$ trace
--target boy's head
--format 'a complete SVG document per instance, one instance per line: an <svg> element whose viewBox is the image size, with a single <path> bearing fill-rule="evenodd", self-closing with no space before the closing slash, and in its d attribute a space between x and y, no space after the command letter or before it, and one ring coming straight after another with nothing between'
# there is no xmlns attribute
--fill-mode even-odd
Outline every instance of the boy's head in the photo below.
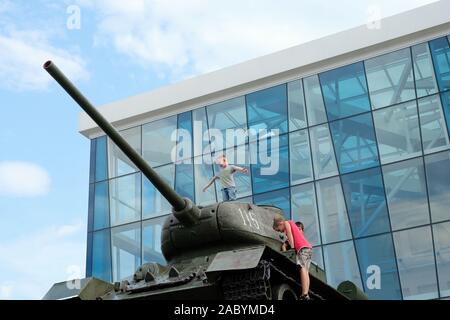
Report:
<svg viewBox="0 0 450 320"><path fill-rule="evenodd" d="M299 221L295 222L295 223L300 230L304 231L304 224L302 222Z"/></svg>
<svg viewBox="0 0 450 320"><path fill-rule="evenodd" d="M280 232L284 232L285 228L285 219L281 215L277 215L279 216L274 217L273 225L273 229Z"/></svg>
<svg viewBox="0 0 450 320"><path fill-rule="evenodd" d="M228 165L228 161L225 155L220 155L222 156L219 156L217 160L217 164L222 168L226 168Z"/></svg>

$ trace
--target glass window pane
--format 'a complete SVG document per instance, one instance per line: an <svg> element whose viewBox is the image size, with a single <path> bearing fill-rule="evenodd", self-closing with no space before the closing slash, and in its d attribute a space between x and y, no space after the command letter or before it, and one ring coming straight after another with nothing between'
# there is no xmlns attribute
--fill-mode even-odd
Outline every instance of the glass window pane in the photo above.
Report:
<svg viewBox="0 0 450 320"><path fill-rule="evenodd" d="M203 192L203 189L214 176L212 161L210 153L205 155L198 157L194 159L195 190L195 201L197 205L203 205L203 206L215 203L216 201L216 193L214 184L208 188L206 192Z"/></svg>
<svg viewBox="0 0 450 320"><path fill-rule="evenodd" d="M94 213L94 230L102 229L109 227L109 207L108 186L108 182L106 181L95 183Z"/></svg>
<svg viewBox="0 0 450 320"><path fill-rule="evenodd" d="M329 177L338 174L338 171L335 156L333 145L328 125L325 124L317 127L310 128L311 142L312 155L314 168L315 178L318 179Z"/></svg>
<svg viewBox="0 0 450 320"><path fill-rule="evenodd" d="M330 127L336 152L337 162L338 162L341 174L376 166L379 165L378 154L373 126L372 117L369 113L330 123Z"/></svg>
<svg viewBox="0 0 450 320"><path fill-rule="evenodd" d="M166 217L159 218L148 220L142 222L142 251L143 263L156 262L166 266L166 262L162 254L161 247L161 235L164 222Z"/></svg>
<svg viewBox="0 0 450 320"><path fill-rule="evenodd" d="M320 220L320 228L322 231L322 239L323 243L327 243L350 239L351 239L351 233L343 194L340 182L338 177L328 179L316 182L318 207Z"/></svg>
<svg viewBox="0 0 450 320"><path fill-rule="evenodd" d="M279 190L266 193L254 196L254 203L258 205L269 205L277 207L283 210L284 215L286 219L290 219L290 200L289 189L288 188Z"/></svg>
<svg viewBox="0 0 450 320"><path fill-rule="evenodd" d="M112 245L113 276L113 281L119 281L134 274L137 269L141 264L141 222L117 227L111 229Z"/></svg>
<svg viewBox="0 0 450 320"><path fill-rule="evenodd" d="M364 72L364 67L362 62L352 64L322 73L319 76L329 121L365 112L370 110L370 104L368 96L366 80Z"/></svg>
<svg viewBox="0 0 450 320"><path fill-rule="evenodd" d="M450 146L449 137L447 133L445 121L441 106L441 102L438 94L433 96L427 97L418 100L419 114L422 134L423 148L425 154L440 151L446 149Z"/></svg>
<svg viewBox="0 0 450 320"><path fill-rule="evenodd" d="M298 131L291 133L289 137L290 153L290 172L291 184L299 184L305 182L311 181L313 178L311 156L309 141L308 130L304 130Z"/></svg>
<svg viewBox="0 0 450 320"><path fill-rule="evenodd" d="M108 137L104 136L96 139L96 146L95 151L96 149L95 162L95 181L100 181L108 179L107 174L107 166L107 138Z"/></svg>
<svg viewBox="0 0 450 320"><path fill-rule="evenodd" d="M246 99L248 112L248 122L249 128L257 130L264 129L270 130L271 129L276 129L280 130L280 134L287 132L287 99L286 84L281 85L270 88L246 95Z"/></svg>
<svg viewBox="0 0 450 320"><path fill-rule="evenodd" d="M415 98L415 91L411 59L410 48L404 49L380 56L365 61L365 65L372 107L375 109L411 100Z"/></svg>
<svg viewBox="0 0 450 320"><path fill-rule="evenodd" d="M307 111L309 125L311 126L327 122L327 117L323 100L321 88L318 75L314 75L303 79L305 94L305 99Z"/></svg>
<svg viewBox="0 0 450 320"><path fill-rule="evenodd" d="M450 221L449 222L433 225L433 232L435 244L437 269L438 273L440 293L441 296L450 296Z"/></svg>
<svg viewBox="0 0 450 320"><path fill-rule="evenodd" d="M141 217L141 177L140 173L137 173L114 179L109 181L110 199L110 220L112 226L131 222L139 220Z"/></svg>
<svg viewBox="0 0 450 320"><path fill-rule="evenodd" d="M236 186L237 198L241 198L246 197L252 195L252 188L250 168L250 157L249 148L248 144L246 145L240 145L233 148L228 149L224 152L215 153L213 158L215 165L213 166L215 175L218 175L220 171L219 165L217 165L216 160L221 156L225 154L230 165L234 165L243 168L247 168L248 172L249 173L245 174L238 172L234 172L233 176ZM216 179L216 184L217 198L219 201L223 201L221 191L222 187L220 181Z"/></svg>
<svg viewBox="0 0 450 320"><path fill-rule="evenodd" d="M379 149L381 162L383 164L421 155L421 143L418 118L416 100L391 107L378 110L373 113L374 121Z"/></svg>
<svg viewBox="0 0 450 320"><path fill-rule="evenodd" d="M297 80L288 83L288 101L289 123L289 131L293 131L307 127L307 123L304 99L302 80Z"/></svg>
<svg viewBox="0 0 450 320"><path fill-rule="evenodd" d="M137 169L134 165L124 153L108 138L109 144L108 148L109 156L109 177L111 178L131 173L137 171ZM141 127L136 127L134 128L128 129L120 132L123 138L141 155Z"/></svg>
<svg viewBox="0 0 450 320"><path fill-rule="evenodd" d="M425 157L425 163L427 182L432 220L434 222L450 219L450 152L444 152Z"/></svg>
<svg viewBox="0 0 450 320"><path fill-rule="evenodd" d="M323 250L321 246L319 246L313 248L312 259L311 259L313 264L314 263L320 267L321 269L325 271L325 268L323 258L323 254L322 252Z"/></svg>
<svg viewBox="0 0 450 320"><path fill-rule="evenodd" d="M416 86L417 96L421 97L433 94L438 92L438 90L435 76L429 48L428 43L423 43L412 47L412 55L414 67L415 82Z"/></svg>
<svg viewBox="0 0 450 320"><path fill-rule="evenodd" d="M308 240L313 246L321 244L317 210L314 184L312 183L302 185L291 188L291 209L292 211L291 216L294 221L300 221L304 224L304 228L305 235Z"/></svg>
<svg viewBox="0 0 450 320"><path fill-rule="evenodd" d="M448 39L445 37L441 37L443 38L436 39L429 42L434 63L435 72L439 86L441 92L450 89L450 48Z"/></svg>
<svg viewBox="0 0 450 320"><path fill-rule="evenodd" d="M189 198L190 200L195 201L194 184L194 167L192 163L190 164L176 164L176 171L175 188L176 192L180 194L183 197Z"/></svg>
<svg viewBox="0 0 450 320"><path fill-rule="evenodd" d="M387 166L383 166L383 173L390 216L392 229L395 230L421 225L429 223L429 216L427 194L425 179L425 174L423 166L422 158L392 164Z"/></svg>
<svg viewBox="0 0 450 320"><path fill-rule="evenodd" d="M289 186L289 168L288 145L288 137L286 134L281 136L273 136L269 138L264 138L253 143L249 146L252 159L252 164L251 169L252 173L253 193L260 193L283 188Z"/></svg>
<svg viewBox="0 0 450 320"><path fill-rule="evenodd" d="M211 152L210 151L210 140L208 128L208 123L206 114L206 110L203 106L203 108L199 108L192 111L193 127L193 138L194 152L194 156L197 156Z"/></svg>
<svg viewBox="0 0 450 320"><path fill-rule="evenodd" d="M370 299L393 300L397 300L402 298L397 269L396 262L391 234L386 234L378 236L360 239L355 241L356 250L363 278L364 290ZM380 272L380 277L379 288L376 284L376 281L371 281L374 275L379 270ZM368 288L367 283L371 284L371 288Z"/></svg>
<svg viewBox="0 0 450 320"><path fill-rule="evenodd" d="M168 202L153 185L145 176L143 176L142 207L142 215L144 219L170 213L172 208L172 207ZM174 186L175 165L171 164L161 167L155 168L155 170L160 177L173 188Z"/></svg>
<svg viewBox="0 0 450 320"><path fill-rule="evenodd" d="M193 135L192 122L192 112L188 111L180 114L178 114L178 127L176 144L176 161L181 163L182 160L191 159L193 152L193 144L192 139Z"/></svg>
<svg viewBox="0 0 450 320"><path fill-rule="evenodd" d="M449 135L450 135L450 91L449 91L441 94L441 97L446 120L447 122L447 127ZM444 126L443 126L444 128L446 127Z"/></svg>
<svg viewBox="0 0 450 320"><path fill-rule="evenodd" d="M176 137L171 135L176 134L177 124L177 116L173 116L142 125L142 134L143 156L147 163L154 167L170 163L176 159L172 159L172 151L176 144Z"/></svg>
<svg viewBox="0 0 450 320"><path fill-rule="evenodd" d="M328 245L323 247L326 272L327 279L327 283L333 287L337 288L340 283L344 281L351 281L362 290L361 277L355 252L353 241L348 241L330 245Z"/></svg>
<svg viewBox="0 0 450 320"><path fill-rule="evenodd" d="M358 172L342 176L342 183L350 219L351 226L353 231L353 236L356 238L390 231L389 219L386 205L384 188L380 168L374 168L367 170Z"/></svg>
<svg viewBox="0 0 450 320"><path fill-rule="evenodd" d="M210 130L218 130L221 134L222 138L221 141L215 141L214 146L212 150L220 150L244 143L246 142L245 131L247 128L247 120L245 104L245 97L241 96L236 98L208 106L207 111ZM236 130L234 135L229 135L235 131L230 129L242 129L240 130Z"/></svg>
<svg viewBox="0 0 450 320"><path fill-rule="evenodd" d="M111 264L110 229L106 229L104 230L93 232L92 264L92 276L105 281L111 282Z"/></svg>
<svg viewBox="0 0 450 320"><path fill-rule="evenodd" d="M394 242L395 246L400 279L404 299L411 300L418 300L433 299L438 297L437 288L436 270L435 265L431 233L431 229L428 225L427 227L412 229L394 233Z"/></svg>

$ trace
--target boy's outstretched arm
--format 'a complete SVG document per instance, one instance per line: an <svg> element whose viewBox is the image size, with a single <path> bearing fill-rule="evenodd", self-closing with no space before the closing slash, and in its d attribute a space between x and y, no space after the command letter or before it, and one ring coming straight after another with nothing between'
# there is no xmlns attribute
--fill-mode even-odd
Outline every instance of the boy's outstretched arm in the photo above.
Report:
<svg viewBox="0 0 450 320"><path fill-rule="evenodd" d="M248 173L248 169L246 168L241 167L237 166L233 166L234 170L241 173L246 174Z"/></svg>
<svg viewBox="0 0 450 320"><path fill-rule="evenodd" d="M214 182L214 181L218 179L218 177L216 176L214 176L203 189L203 192L207 192L206 191Z"/></svg>

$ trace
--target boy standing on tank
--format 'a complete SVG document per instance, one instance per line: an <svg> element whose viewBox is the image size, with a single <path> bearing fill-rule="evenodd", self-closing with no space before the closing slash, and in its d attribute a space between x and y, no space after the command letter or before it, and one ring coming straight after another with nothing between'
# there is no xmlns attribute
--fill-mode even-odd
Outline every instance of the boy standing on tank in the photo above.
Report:
<svg viewBox="0 0 450 320"><path fill-rule="evenodd" d="M218 158L217 163L219 165L220 169L219 173L213 177L203 189L203 193L213 184L215 180L219 179L222 187L221 192L222 190L223 201L232 201L236 200L236 187L233 176L235 172L240 172L246 175L248 171L247 168L243 168L229 164L227 159L225 155L223 155Z"/></svg>
<svg viewBox="0 0 450 320"><path fill-rule="evenodd" d="M296 257L297 263L300 267L300 275L302 290L300 298L302 300L309 300L309 287L310 283L309 274L309 269L312 257L312 246L306 239L303 232L303 224L299 222L300 228L293 220L286 220L281 216L276 216L274 219L273 228L277 231L284 233L288 240L290 247L295 249L297 254ZM287 245L283 244L281 249L284 251Z"/></svg>

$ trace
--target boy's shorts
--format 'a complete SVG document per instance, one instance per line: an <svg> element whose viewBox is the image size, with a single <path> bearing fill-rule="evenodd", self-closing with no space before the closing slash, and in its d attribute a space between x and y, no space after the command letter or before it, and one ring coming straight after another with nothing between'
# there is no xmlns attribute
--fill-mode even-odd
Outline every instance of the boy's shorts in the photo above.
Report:
<svg viewBox="0 0 450 320"><path fill-rule="evenodd" d="M302 268L306 268L306 270L309 270L311 262L312 256L312 249L307 247L303 247L305 248L301 248L297 253L296 260L298 265Z"/></svg>

